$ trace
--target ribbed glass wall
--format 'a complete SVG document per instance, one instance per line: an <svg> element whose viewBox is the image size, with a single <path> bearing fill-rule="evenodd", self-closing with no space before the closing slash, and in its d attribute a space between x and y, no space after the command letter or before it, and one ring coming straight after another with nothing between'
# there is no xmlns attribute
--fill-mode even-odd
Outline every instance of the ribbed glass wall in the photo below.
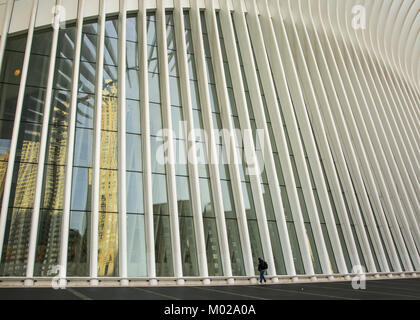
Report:
<svg viewBox="0 0 420 320"><path fill-rule="evenodd" d="M408 272L419 270L419 257L413 254L419 243L418 220L411 212L388 212L381 185L375 186L378 174L400 158L380 162L357 146L360 135L337 110L345 99L339 96L346 86L311 94L307 92L314 84L304 82L315 75L302 76L306 68L288 68L287 63L299 63L300 45L305 35L300 28L295 32L291 23L278 19L276 9L269 17L262 11L255 16L221 2L215 10L196 4L186 7L176 2L174 9L164 2L164 8L128 8L127 12L98 12L64 23L56 30L45 23L39 11L24 30L17 30L16 22L12 22L0 56L0 197L2 205L0 216L0 277L54 277L59 267L63 277L152 279L171 278L254 277L257 273L257 260L271 247L274 270L268 270L269 278L310 274L312 267L317 276L326 273L338 274L343 266L351 273L353 259L357 258L365 270ZM264 142L270 144L274 166L262 164L260 175L254 180L245 159L244 139L251 139L255 148L252 153L264 161ZM321 55L305 53L302 57L316 61L322 74L318 76L329 83L340 78ZM419 187L412 179L414 164L403 169L404 186L395 178L396 196ZM328 35L315 36L306 43L329 53ZM311 117L311 98L326 102L319 118ZM257 24L265 27L258 30L271 34L256 42L253 27ZM285 81L275 73L279 58L285 66ZM252 135L244 134L245 123L241 111L248 115ZM419 208L418 198L411 196L399 200L410 199L410 208ZM322 123L328 111L337 124ZM341 141L342 147L334 148L324 142ZM234 151L241 163L228 163ZM216 152L217 163L210 163L211 149ZM411 146L405 160L415 156ZM196 154L191 158L190 145L195 145ZM165 131L169 126L174 130L169 138ZM325 129L325 141L316 140ZM234 42L237 50L231 49L227 38ZM276 141L284 134L287 142ZM302 91L302 96L294 97L296 90ZM284 209L275 207L281 200ZM243 83L243 91L234 82ZM315 181L316 172L323 181ZM261 142L261 131L267 136ZM342 45L334 49L346 51ZM283 210L285 221L279 220ZM283 133L274 132L282 126Z"/></svg>

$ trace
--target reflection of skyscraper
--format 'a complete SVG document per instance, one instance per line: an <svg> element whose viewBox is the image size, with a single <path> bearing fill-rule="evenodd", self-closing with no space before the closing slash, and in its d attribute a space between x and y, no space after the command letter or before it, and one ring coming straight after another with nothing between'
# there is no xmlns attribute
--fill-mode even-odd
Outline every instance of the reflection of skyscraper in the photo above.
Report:
<svg viewBox="0 0 420 320"><path fill-rule="evenodd" d="M31 221L31 216L35 191L36 178L37 172L37 165L29 163L37 158L39 149L39 133L35 129L32 133L25 132L25 140L23 140L20 159L21 163L16 166L15 181L16 181L14 199L11 198L13 208L10 208L11 212L9 215L10 219L8 223L10 226L10 231L5 243L6 249L2 258L4 265L4 275L23 275L25 272L25 267L30 233Z"/></svg>
<svg viewBox="0 0 420 320"><path fill-rule="evenodd" d="M117 107L118 107L116 95L117 91L116 83L108 82L105 86L102 106L101 125L101 129L100 164L101 168L100 172L99 193L100 197L99 202L98 241L98 276L109 276L116 275L118 263L118 191L117 152L117 126L118 116Z"/></svg>
<svg viewBox="0 0 420 320"><path fill-rule="evenodd" d="M2 199L2 195L3 195L5 179L8 163L9 156L9 152L6 152L4 155L0 156L0 191L1 197L0 199Z"/></svg>
<svg viewBox="0 0 420 320"><path fill-rule="evenodd" d="M61 122L67 123L68 109L69 105L67 101L60 101L60 94L57 93L56 102L52 107L51 111L53 115L50 125L47 145L46 158L47 165L45 166L42 199L41 208L40 224L38 233L37 250L35 260L35 274L44 276L48 275L52 266L58 264L60 243L61 221L64 196L65 174L65 167L61 164L65 164L66 152L66 145L68 130L66 126L57 126Z"/></svg>

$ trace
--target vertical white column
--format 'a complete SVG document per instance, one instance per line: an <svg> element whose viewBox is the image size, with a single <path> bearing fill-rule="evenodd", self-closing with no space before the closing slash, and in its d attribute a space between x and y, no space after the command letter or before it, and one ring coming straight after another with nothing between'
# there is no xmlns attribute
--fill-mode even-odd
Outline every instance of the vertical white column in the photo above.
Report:
<svg viewBox="0 0 420 320"><path fill-rule="evenodd" d="M354 73L354 67L351 60L346 66L346 60L344 57L346 43L343 43L344 47L342 50L339 46L336 33L332 33L331 42L336 60L338 71L338 75L346 93L348 100L348 104L343 107L346 117L347 122L352 133L359 140L357 144L361 149L359 156L364 157L366 154L366 160L361 158L360 162L365 166L365 174L373 177L367 182L368 188L377 188L377 196L371 197L372 203L382 230L383 238L387 248L392 265L395 271L401 271L401 267L396 250L395 245L399 246L403 257L406 255L399 230L396 226L395 216L395 212L399 210L400 202L398 197L393 190L389 190L385 182L385 177L387 177L389 187L393 188L393 181L390 177L388 165L384 162L384 155L377 137L376 129L368 125L371 120L370 112L361 113L361 105L366 105L366 100L363 94L360 94L360 86L357 80L353 85L351 80L350 73ZM391 231L396 239L395 244L392 238ZM370 163L370 169L366 166ZM380 168L384 169L383 173Z"/></svg>
<svg viewBox="0 0 420 320"><path fill-rule="evenodd" d="M8 213L8 208L14 168L18 137L19 133L21 116L23 107L23 103L25 92L26 82L30 58L30 54L37 11L39 0L33 0L30 20L29 24L27 40L25 50L25 54L23 62L20 84L17 101L15 117L12 136L10 146L10 150L5 180L4 190L0 218L0 254L3 248L5 230ZM1 253L0 258L1 260Z"/></svg>
<svg viewBox="0 0 420 320"><path fill-rule="evenodd" d="M60 286L66 285L67 265L68 241L69 234L70 216L71 202L72 182L75 135L75 131L77 108L78 86L80 63L82 37L83 17L85 0L79 0L78 5L77 22L76 39L74 53L72 82L71 95L71 100L69 108L70 112L69 117L68 140L66 158L65 180L64 197L62 222L61 233L60 258L60 272L59 270Z"/></svg>
<svg viewBox="0 0 420 320"><path fill-rule="evenodd" d="M419 231L415 217L414 209L407 194L407 188L411 185L408 183L403 183L399 171L404 168L404 164L397 165L396 162L397 157L392 157L393 151L398 154L398 148L395 141L391 149L390 143L394 141L394 136L391 130L386 135L384 127L390 126L384 112L378 112L377 108L383 105L389 107L389 103L384 90L382 83L387 84L381 79L376 80L373 78L378 76L377 70L363 71L370 69L363 53L355 56L351 54L350 50L353 46L342 45L343 53L349 62L350 68L348 68L350 78L355 88L357 95L361 101L360 105L362 115L365 120L367 129L376 149L379 148L376 152L381 163L380 168L385 180L387 181L386 186L393 200L392 204L394 211L388 212L388 218L393 228L391 231L394 237L394 241L399 251L405 270L411 271L411 264L408 251L412 253L414 265L419 266L418 252L413 239L419 239ZM409 226L406 216L411 221Z"/></svg>
<svg viewBox="0 0 420 320"><path fill-rule="evenodd" d="M224 276L231 277L232 273L227 234L223 201L220 182L220 178L215 140L213 133L213 124L211 112L209 91L208 92L207 74L205 65L204 46L203 41L200 14L200 10L197 1L193 1L191 5L190 15L195 59L198 79L199 93L202 108L203 122L205 130L207 134L207 144L209 164L208 165L210 173L211 187L213 197L217 228Z"/></svg>
<svg viewBox="0 0 420 320"><path fill-rule="evenodd" d="M14 1L12 0L7 0L5 11L5 15L2 27L2 32L0 42L0 70L1 68L6 45L8 32L12 14Z"/></svg>
<svg viewBox="0 0 420 320"><path fill-rule="evenodd" d="M222 8L221 15L221 24L224 31L225 43L231 43L226 48L233 83L235 98L237 105L241 110L239 117L241 128L251 130L250 120L247 108L245 107L247 103L244 92L245 91L242 79L239 58L237 52L237 47L234 34L233 24L231 18L230 12L228 8ZM278 195L273 199L278 229L282 247L286 268L288 275L296 275L292 252L290 244L290 240L284 213L284 206L280 194L279 185L276 172L274 173L272 178L274 178L276 186L274 189L274 193ZM288 153L285 140L283 145L288 160ZM309 251L307 251L309 259L308 260L310 266L311 264L309 255ZM303 247L303 255L305 256L305 250ZM283 126L281 126L281 131L283 134ZM270 145L271 148L271 141L267 141ZM290 172L292 170L290 165ZM295 187L292 188L296 191Z"/></svg>
<svg viewBox="0 0 420 320"><path fill-rule="evenodd" d="M292 106L290 103L284 109L287 125L291 133L290 138L295 156L300 178L302 182L302 186L314 236L322 269L325 274L330 274L331 272L325 245L320 225L314 198L310 187L311 183L309 177L309 173L307 169L303 151L303 147L299 138L299 134L296 121L294 118ZM234 3L238 3L234 13L236 29L238 33L238 37L243 59L245 65L254 65L254 60L251 45L247 32L254 32L248 27L244 13L238 0ZM255 68L246 68L245 70L249 84L252 102L255 110L263 110L260 91ZM258 67L261 73L261 80L268 105L277 110L279 108L272 83L267 81L262 74L270 72L259 63ZM260 112L255 111L257 125L262 128L266 127L266 123L264 115ZM256 51L255 54L257 62L260 58L261 52ZM303 236L306 242L307 240L306 231L304 231ZM254 92L259 94L252 94Z"/></svg>
<svg viewBox="0 0 420 320"><path fill-rule="evenodd" d="M223 138L229 140L225 142L226 157L228 162L231 179L232 189L235 201L235 206L237 219L240 232L240 236L246 274L251 277L255 274L254 267L255 262L252 259L252 254L249 236L248 224L246 218L246 211L243 196L243 191L238 163L240 163L236 149L237 147L235 143L234 130L231 120L230 110L228 109L229 101L227 90L226 80L223 67L223 62L217 25L214 4L213 0L207 0L207 5L206 18L208 34L211 50L214 74L216 81L216 88L219 101L221 121L224 129L228 130L230 134L227 138L226 134ZM250 140L252 153L249 157L252 158L252 163L256 163L255 149L252 140ZM276 274L273 268L272 273L270 275ZM254 176L258 184L259 182L258 178ZM260 172L257 168L255 171Z"/></svg>
<svg viewBox="0 0 420 320"><path fill-rule="evenodd" d="M208 277L208 270L206 250L203 221L199 181L199 177L195 141L195 137L193 133L194 127L191 96L189 81L189 74L186 50L185 28L184 23L183 9L180 1L176 1L174 11L175 35L176 39L177 57L181 95L182 106L184 119L187 121L187 134L186 141L190 188L194 219L194 228L197 247L198 260L200 276L206 278ZM204 279L203 284L210 284L209 279Z"/></svg>
<svg viewBox="0 0 420 320"><path fill-rule="evenodd" d="M316 143L312 129L317 130L316 123L311 123L308 116L308 110L319 110L318 104L315 97L315 93L312 86L303 51L295 24L298 23L298 13L294 18L290 2L289 0L289 15L292 22L290 28L291 32L290 36L295 40L295 50L293 55L292 50L288 50L284 58L286 63L289 67L285 67L290 83L290 91L294 102L296 118L299 123L302 138L305 144L306 150L308 154L309 162L317 190L322 212L318 214L323 214L327 227L327 231L338 268L340 273L347 273L347 269L337 230L334 216L332 210L327 188L318 155L317 142L324 159L324 165L328 164L329 160L332 162L325 136L322 129L318 131L322 134ZM294 64L303 66L298 69ZM330 169L334 168L331 164Z"/></svg>
<svg viewBox="0 0 420 320"><path fill-rule="evenodd" d="M59 33L60 13L56 6L53 16L53 31L48 74L44 108L39 150L39 154L37 172L34 201L31 220L31 226L29 243L26 276L25 285L33 285L33 279L36 249L39 219L43 182L46 151L49 128L50 113L51 109L52 91L54 76L58 38ZM59 6L61 1L57 0L55 5Z"/></svg>
<svg viewBox="0 0 420 320"><path fill-rule="evenodd" d="M161 99L163 127L166 132L163 136L166 147L166 160L168 201L169 205L170 223L172 251L174 274L175 277L182 278L182 266L180 240L179 223L177 199L174 152L171 109L169 81L168 60L168 52L167 48L165 7L162 1L157 1L156 27L158 50L158 57L160 77ZM185 280L177 279L178 284L183 284Z"/></svg>
<svg viewBox="0 0 420 320"><path fill-rule="evenodd" d="M309 107L308 115L311 119L314 132L316 136L320 151L324 158L325 173L328 179L337 210L337 214L343 228L343 234L349 253L350 259L353 265L360 265L360 263L349 220L346 214L346 208L343 195L340 187L339 180L334 163L330 148L334 142L328 143L326 127L321 117L320 104L327 104L323 82L320 76L315 59L315 55L306 30L306 25L302 24L303 26L302 35L300 39L301 45L305 47L305 56L303 56L301 50L299 55L297 65L306 60L307 71L302 77L307 79L303 84L310 87L305 89L310 97L307 102ZM277 75L276 57L276 53L270 50L270 43L277 42L271 28L269 26L267 31L263 35L267 35L266 42L272 61L273 73ZM268 7L266 2L262 9L267 14ZM352 270L340 270L340 273L347 273ZM339 242L337 238L331 242Z"/></svg>
<svg viewBox="0 0 420 320"><path fill-rule="evenodd" d="M147 261L147 272L150 279L150 285L157 285L156 275L155 258L154 229L153 209L152 188L151 149L150 138L150 113L149 104L148 81L147 33L146 14L146 4L144 0L139 0L139 10L137 18L138 26L139 63L140 73L139 77L140 89L140 109L143 110L141 120L142 133L143 173L143 192L145 216L146 249Z"/></svg>
<svg viewBox="0 0 420 320"><path fill-rule="evenodd" d="M126 0L120 0L118 26L119 26L118 35L118 178L118 195L119 217L119 255L119 271L121 279L120 285L128 285L127 262L127 212L126 195L126 18Z"/></svg>
<svg viewBox="0 0 420 320"><path fill-rule="evenodd" d="M92 187L92 195L91 234L90 269L90 282L93 286L98 285L97 275L98 273L98 226L99 210L100 166L101 130L102 108L103 84L103 73L104 51L105 29L105 20L106 0L100 0L98 23L98 34L97 55L96 74L95 97L94 129L93 158Z"/></svg>
<svg viewBox="0 0 420 320"><path fill-rule="evenodd" d="M389 272L389 269L375 219L368 192L371 199L379 199L376 187L373 181L372 172L366 167L370 164L366 157L366 153L361 142L360 134L351 127L354 123L346 121L350 115L344 112L343 106L350 108L350 103L347 96L347 92L342 82L333 49L328 38L332 34L325 28L323 18L318 21L320 28L319 34L322 36L323 45L320 50L324 50L325 61L327 72L331 77L333 84L331 94L337 99L338 105L330 107L332 112L338 125L338 129L343 140L342 145L344 148L350 171L355 186L355 190L359 197L361 206L364 211L364 215L382 272ZM382 214L382 208L375 206L376 214ZM321 2L318 2L319 8L318 15L321 11ZM284 24L282 28L284 31Z"/></svg>

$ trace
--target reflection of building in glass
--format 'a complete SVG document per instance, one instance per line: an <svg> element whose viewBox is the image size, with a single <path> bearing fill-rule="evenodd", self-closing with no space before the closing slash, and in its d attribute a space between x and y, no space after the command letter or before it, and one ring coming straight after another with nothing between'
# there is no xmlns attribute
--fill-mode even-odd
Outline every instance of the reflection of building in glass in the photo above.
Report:
<svg viewBox="0 0 420 320"><path fill-rule="evenodd" d="M5 154L0 156L0 192L2 196L4 191L4 187L6 172L8 163L9 153L10 152L6 152Z"/></svg>
<svg viewBox="0 0 420 320"><path fill-rule="evenodd" d="M98 276L104 276L117 275L118 265L118 175L117 152L118 148L117 133L118 114L117 109L118 108L116 95L117 93L117 87L115 83L107 82L105 86L103 93L102 107L100 161L101 165L100 176L99 204L98 257Z"/></svg>

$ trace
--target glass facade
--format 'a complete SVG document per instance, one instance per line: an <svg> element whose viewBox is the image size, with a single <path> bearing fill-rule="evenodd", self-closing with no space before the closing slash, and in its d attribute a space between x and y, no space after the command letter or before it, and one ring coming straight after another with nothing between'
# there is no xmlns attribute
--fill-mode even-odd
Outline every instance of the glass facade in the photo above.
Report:
<svg viewBox="0 0 420 320"><path fill-rule="evenodd" d="M267 55L270 74L264 74L250 32L251 16L226 13L184 8L179 11L168 8L162 16L164 28L159 28L157 10L147 9L145 37L139 34L141 15L130 11L122 22L115 13L106 15L103 36L97 17L82 20L79 39L78 25L72 21L59 28L56 44L51 26L35 27L31 45L27 47L28 31L8 34L0 68L0 199L2 203L0 230L0 277L51 277L65 255L65 277L123 277L134 278L142 277L161 278L174 277L176 266L180 264L182 277L225 277L231 272L233 277L257 275L257 259L264 256L264 249L271 247L273 259L268 274L273 277L289 275L287 266L293 265L297 275L308 274L307 266L312 266L315 274L325 274L320 261L328 261L333 274L339 274L340 259L334 249L341 248L348 273L352 272L354 253L366 271L370 250L376 271L396 271L396 262L407 272L418 267L418 256L413 255L411 240L416 241L416 233L400 223L405 243L400 243L394 232L388 237L371 201L376 199L367 180L363 190L357 190L357 181L351 177L350 186L328 179L326 162L311 125L299 122L288 82L284 83L291 99L290 111L281 102L272 56ZM264 167L257 180L250 178L243 138L252 139L257 157L264 153L258 134L263 128L272 149L275 178ZM275 130L282 126L286 139L284 148L288 153L294 185L283 176L288 170L280 160L282 155ZM343 166L332 152L334 175L340 177L352 172L347 155ZM315 155L310 162L301 130L305 124L313 136ZM333 230L324 216L326 198L329 203L340 243L333 243ZM238 137L244 128L240 112L248 113L252 135ZM287 236L279 233L279 200L283 203ZM321 170L326 189L318 188L312 172L317 164ZM235 81L243 83L244 106L238 105ZM195 144L198 173L196 178L188 147ZM269 96L277 100L279 118L273 117ZM169 142L173 146L174 169L167 163ZM301 141L304 157L299 157L291 141ZM335 191L340 193L346 212L339 212ZM313 203L321 227L316 228L309 203ZM93 248L97 246L97 271L92 271ZM228 163L232 149L238 156L240 163ZM34 264L28 265L30 242L33 248ZM168 126L168 116L173 132L170 140L164 131ZM286 254L284 238L289 238L291 254ZM150 159L146 158L145 145L150 138ZM229 139L220 132L230 129L234 139ZM43 133L47 135L45 149L40 148ZM120 89L121 73L125 78L125 91ZM268 237L260 236L264 226L267 222ZM355 243L351 244L345 230L350 230ZM211 148L217 151L217 159L210 159ZM120 143L125 140L126 152L122 156ZM180 87L186 78L189 85L188 91ZM147 80L148 97L141 96ZM268 94L267 82L278 96ZM35 202L35 194L41 195L39 209ZM121 115L121 101L125 101L125 115ZM126 194L121 194L121 181L125 182ZM120 229L122 216L126 219L126 228ZM174 220L171 210L175 205L178 216ZM254 62L250 67L243 62L246 57ZM125 47L127 56L121 57L121 45ZM366 209L376 213L370 219L366 214ZM354 211L360 211L361 219L356 221ZM305 112L311 112L310 104L304 103ZM348 225L343 225L343 215L348 215ZM118 123L125 119L125 133ZM32 223L36 223L36 234L31 233ZM257 17L256 23L264 24L263 17ZM28 72L22 67L27 56ZM305 230L305 237L299 237L298 230ZM164 49L158 33L164 34ZM395 256L386 249L396 247ZM76 52L78 39L81 43L80 52ZM235 178L236 165L239 169L239 179ZM186 131L187 127L195 128L193 134ZM180 230L178 240L172 230ZM75 116L74 128L71 121L72 111ZM292 212L299 203L300 212ZM48 70L53 60L55 70ZM121 169L121 161L125 161L125 170ZM103 46L103 57L97 56ZM252 260L254 270L247 265ZM237 50L229 50L234 43ZM125 33L125 42L119 41Z"/></svg>

